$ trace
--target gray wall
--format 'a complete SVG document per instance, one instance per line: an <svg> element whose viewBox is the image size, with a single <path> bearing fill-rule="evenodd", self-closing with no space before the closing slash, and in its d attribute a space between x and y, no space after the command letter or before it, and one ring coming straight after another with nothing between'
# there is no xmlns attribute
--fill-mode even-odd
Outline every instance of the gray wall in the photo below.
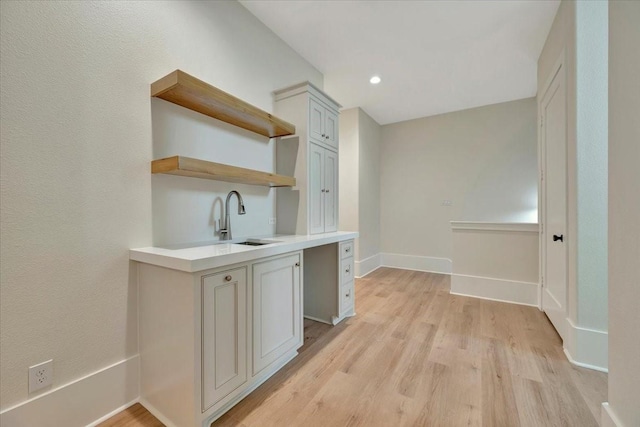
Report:
<svg viewBox="0 0 640 427"><path fill-rule="evenodd" d="M387 253L444 258L452 258L451 220L502 222L537 222L537 170L536 99L531 98L382 126L381 165L381 251ZM442 206L443 200L451 200L452 206Z"/></svg>
<svg viewBox="0 0 640 427"><path fill-rule="evenodd" d="M609 5L609 377L609 404L611 410L619 420L621 426L640 426L640 406L637 399L640 394L640 311L637 306L640 301L640 219L640 122L638 118L640 110L640 33L640 2L611 1Z"/></svg>

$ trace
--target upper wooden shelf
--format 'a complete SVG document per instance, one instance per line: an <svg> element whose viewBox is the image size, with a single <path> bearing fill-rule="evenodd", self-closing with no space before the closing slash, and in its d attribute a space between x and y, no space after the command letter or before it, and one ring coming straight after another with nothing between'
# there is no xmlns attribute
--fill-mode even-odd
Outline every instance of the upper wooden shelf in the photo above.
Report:
<svg viewBox="0 0 640 427"><path fill-rule="evenodd" d="M186 73L181 70L177 70L151 84L151 96L160 98L192 110L270 138L295 134L295 126L233 96Z"/></svg>
<svg viewBox="0 0 640 427"><path fill-rule="evenodd" d="M175 156L162 159L153 160L151 167L153 175L159 173L216 180L236 183L274 187L291 187L296 185L296 179L292 177L269 173L217 163L196 159L180 156Z"/></svg>

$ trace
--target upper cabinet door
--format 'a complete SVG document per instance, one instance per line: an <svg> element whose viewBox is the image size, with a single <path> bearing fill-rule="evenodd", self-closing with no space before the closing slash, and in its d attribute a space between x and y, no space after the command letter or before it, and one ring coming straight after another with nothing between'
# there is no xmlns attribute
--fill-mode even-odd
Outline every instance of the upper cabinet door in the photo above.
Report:
<svg viewBox="0 0 640 427"><path fill-rule="evenodd" d="M334 148L338 149L338 115L331 110L325 109L325 143Z"/></svg>
<svg viewBox="0 0 640 427"><path fill-rule="evenodd" d="M325 108L318 102L311 98L309 100L309 137L317 142L321 142L325 143L326 139L325 129Z"/></svg>
<svg viewBox="0 0 640 427"><path fill-rule="evenodd" d="M324 205L325 201L324 173L324 149L314 144L309 144L309 177L308 186L309 210L308 214L309 220L309 234L324 233Z"/></svg>
<svg viewBox="0 0 640 427"><path fill-rule="evenodd" d="M329 150L324 150L324 207L324 232L333 232L337 231L338 227L338 154Z"/></svg>

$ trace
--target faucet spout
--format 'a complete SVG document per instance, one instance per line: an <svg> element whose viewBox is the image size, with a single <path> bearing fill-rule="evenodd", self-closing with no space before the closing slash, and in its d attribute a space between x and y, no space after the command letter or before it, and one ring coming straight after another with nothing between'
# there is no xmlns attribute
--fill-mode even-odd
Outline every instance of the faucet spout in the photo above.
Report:
<svg viewBox="0 0 640 427"><path fill-rule="evenodd" d="M238 214L242 215L246 214L244 203L242 197L238 191L234 190L228 193L225 204L224 221L220 228L221 240L231 240L232 238L229 205L231 196L235 194L238 200Z"/></svg>

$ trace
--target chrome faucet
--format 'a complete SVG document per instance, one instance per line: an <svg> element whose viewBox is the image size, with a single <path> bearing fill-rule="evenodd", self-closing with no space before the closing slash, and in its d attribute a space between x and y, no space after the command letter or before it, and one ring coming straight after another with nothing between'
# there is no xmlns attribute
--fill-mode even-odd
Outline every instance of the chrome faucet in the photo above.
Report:
<svg viewBox="0 0 640 427"><path fill-rule="evenodd" d="M234 191L229 192L226 199L224 217L224 223L220 222L220 228L221 240L232 240L230 217L229 203L232 195L235 194L238 199L238 214L243 216L246 212L242 197L238 191L232 190Z"/></svg>

